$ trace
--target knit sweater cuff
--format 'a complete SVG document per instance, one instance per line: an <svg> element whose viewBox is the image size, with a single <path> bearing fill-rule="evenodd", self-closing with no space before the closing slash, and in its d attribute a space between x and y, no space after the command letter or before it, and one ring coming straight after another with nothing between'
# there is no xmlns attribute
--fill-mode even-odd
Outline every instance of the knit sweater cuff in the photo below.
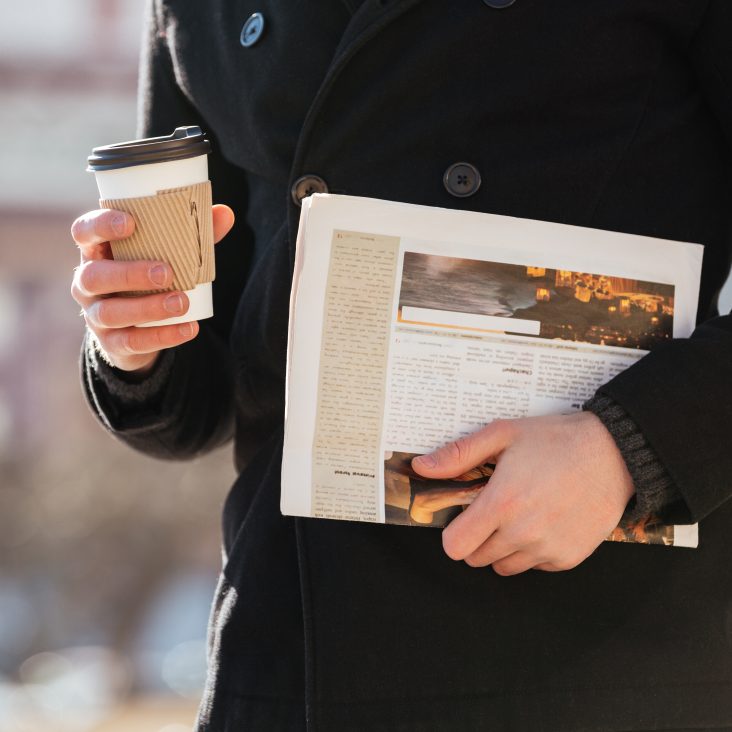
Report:
<svg viewBox="0 0 732 732"><path fill-rule="evenodd" d="M132 408L150 404L158 399L163 392L172 368L175 357L173 349L162 350L152 370L142 377L115 367L108 363L92 334L87 333L85 347L85 355L90 368L96 378L103 386L111 398L122 408Z"/></svg>
<svg viewBox="0 0 732 732"><path fill-rule="evenodd" d="M635 423L628 415L621 406L605 395L597 394L583 405L583 409L594 413L609 431L624 459L636 489L636 493L629 503L623 518L623 522L634 522L651 514L660 515L671 505L683 499L664 466Z"/></svg>

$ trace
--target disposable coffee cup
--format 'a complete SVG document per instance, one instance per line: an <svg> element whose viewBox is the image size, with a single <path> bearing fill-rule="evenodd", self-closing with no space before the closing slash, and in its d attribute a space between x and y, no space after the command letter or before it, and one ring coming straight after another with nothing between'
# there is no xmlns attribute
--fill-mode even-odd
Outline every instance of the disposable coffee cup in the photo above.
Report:
<svg viewBox="0 0 732 732"><path fill-rule="evenodd" d="M209 188L197 185L208 183L207 157L211 145L198 126L177 127L171 135L137 140L95 147L88 159L88 171L94 172L100 196L100 205L126 211L135 217L136 228L132 238L110 243L114 259L160 259L169 263L174 270L174 290L176 284L186 280L192 287L184 290L191 304L184 315L140 324L144 326L169 325L212 317L213 237ZM129 295L139 295L143 293L123 293Z"/></svg>

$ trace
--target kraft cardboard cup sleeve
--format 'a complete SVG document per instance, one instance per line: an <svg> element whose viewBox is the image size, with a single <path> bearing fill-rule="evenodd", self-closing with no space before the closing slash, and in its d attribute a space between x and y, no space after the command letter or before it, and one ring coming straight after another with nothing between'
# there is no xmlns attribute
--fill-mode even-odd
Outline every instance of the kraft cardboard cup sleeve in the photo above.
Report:
<svg viewBox="0 0 732 732"><path fill-rule="evenodd" d="M128 238L111 242L113 258L121 261L144 260L167 261L173 269L174 278L169 290L184 290L191 304L184 315L142 324L146 326L167 325L204 319L213 316L212 283L215 276L211 206L211 190L208 178L207 156L211 145L198 126L177 127L170 136L141 139L93 148L87 170L94 172L99 192L101 207L125 211L135 218L135 232ZM144 292L119 293L126 296L141 296Z"/></svg>

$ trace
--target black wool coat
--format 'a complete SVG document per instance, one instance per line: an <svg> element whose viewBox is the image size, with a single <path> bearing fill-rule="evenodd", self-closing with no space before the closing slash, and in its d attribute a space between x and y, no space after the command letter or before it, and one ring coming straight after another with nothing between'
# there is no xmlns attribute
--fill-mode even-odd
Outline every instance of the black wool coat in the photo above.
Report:
<svg viewBox="0 0 732 732"><path fill-rule="evenodd" d="M170 377L159 396L136 408L123 407L90 369L85 376L89 400L106 426L134 448L165 458L193 457L233 437L239 476L225 504L223 529L226 559L212 611L210 673L198 728L206 731L300 729L319 730L557 730L578 732L732 726L732 316L717 316L717 294L729 271L732 151L732 3L727 0L456 0L321 0L317 2L152 0L143 59L141 134L168 134L177 125L199 123L212 137L211 175L215 201L231 204L239 218L233 231L216 249L215 318L201 323L200 337L174 351ZM607 543L573 571L554 573L531 571L508 579L452 561L443 553L439 531L282 517L278 510L288 298L299 209L289 192L294 181L307 174L319 175L334 192L525 217L701 243L705 248L698 328L691 338L669 342L602 388L634 419L685 499L668 510L676 520L701 521L698 550ZM479 169L483 184L473 196L457 199L442 184L446 168L463 160ZM264 28L256 43L241 45L241 29L253 12L262 12Z"/></svg>

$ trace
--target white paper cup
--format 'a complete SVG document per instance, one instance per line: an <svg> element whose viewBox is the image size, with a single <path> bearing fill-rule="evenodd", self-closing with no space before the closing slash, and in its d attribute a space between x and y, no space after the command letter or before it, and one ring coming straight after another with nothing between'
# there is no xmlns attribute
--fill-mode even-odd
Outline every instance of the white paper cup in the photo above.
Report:
<svg viewBox="0 0 732 732"><path fill-rule="evenodd" d="M142 139L94 148L88 160L88 170L94 172L101 199L135 198L155 195L162 190L182 187L208 181L207 155L211 146L198 126L178 127L170 136ZM185 291L190 303L188 311L184 315L143 323L141 327L176 324L213 317L212 284L207 282Z"/></svg>

